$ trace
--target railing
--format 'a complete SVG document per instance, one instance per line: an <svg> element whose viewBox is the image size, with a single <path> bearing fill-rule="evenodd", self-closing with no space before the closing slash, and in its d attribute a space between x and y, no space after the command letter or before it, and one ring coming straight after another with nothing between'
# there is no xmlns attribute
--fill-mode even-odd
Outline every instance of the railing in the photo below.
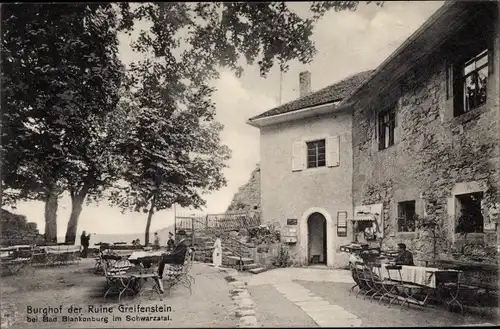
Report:
<svg viewBox="0 0 500 329"><path fill-rule="evenodd" d="M223 231L238 230L242 228L248 228L260 225L260 217L258 213L242 212L236 213L217 214L199 215L186 215L176 216L176 228L179 229L197 231L195 230L210 228L216 228Z"/></svg>
<svg viewBox="0 0 500 329"><path fill-rule="evenodd" d="M200 230L211 231L214 233L227 233L233 230L238 230L245 227L246 229L260 225L260 217L258 213L252 213L241 212L239 213L217 214L202 216L190 215L192 216L176 216L176 229L189 230L196 234L195 232ZM239 264L240 270L242 270L243 264L243 247L249 248L253 247L234 238L229 235L225 234L226 238L234 242L238 245L238 250L235 250L226 246L224 248L240 258Z"/></svg>

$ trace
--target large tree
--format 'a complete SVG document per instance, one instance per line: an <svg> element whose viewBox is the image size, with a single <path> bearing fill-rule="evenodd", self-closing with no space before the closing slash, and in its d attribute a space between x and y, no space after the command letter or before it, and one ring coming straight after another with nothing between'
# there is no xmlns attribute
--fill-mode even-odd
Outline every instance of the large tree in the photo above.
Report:
<svg viewBox="0 0 500 329"><path fill-rule="evenodd" d="M73 200L79 202L95 180L100 179L93 168L95 163L93 155L103 144L104 140L100 138L100 123L115 106L118 99L118 91L124 72L117 55L117 14L110 4L43 4L33 5L18 4L2 6L2 153L2 189L9 188L19 191L16 198L44 200L46 205L45 215L46 225L45 235L49 243L57 239L56 215L58 198L64 190L72 191ZM77 226L75 222L69 229Z"/></svg>
<svg viewBox="0 0 500 329"><path fill-rule="evenodd" d="M8 200L23 198L44 200L46 204L46 235L49 241L56 237L56 216L58 195L69 190L72 200L72 210L66 234L66 242L74 241L79 215L86 196L97 201L102 195L102 191L118 178L126 178L132 186L136 183L122 165L123 145L133 148L134 144L120 136L120 124L136 126L145 122L142 114L132 115L128 121L110 113L115 112L123 72L117 57L117 31L131 29L146 21L150 28L143 31L134 46L135 50L152 56L132 67L129 82L135 89L132 95L139 113L180 123L187 118L171 116L182 109L199 115L199 119L213 123L199 128L198 123L189 121L186 140L194 141L205 133L194 133L200 129L217 141L221 127L213 122L213 117L198 110L199 104L187 98L197 94L211 108L210 98L212 91L206 86L210 79L216 78L220 65L231 68L239 75L242 71L240 58L251 64L257 62L264 77L276 63L285 71L291 59L306 63L311 61L316 51L311 40L314 24L328 10L355 10L359 1L337 1L333 2L312 2L313 17L304 20L283 2L235 3L224 2L198 3L134 3L132 11L127 2L114 5L102 3L84 4L2 5L2 79L4 96L2 100L2 188L14 188L21 192ZM197 181L195 189L208 191L223 186L220 171L225 162L211 163L213 171L208 170L217 183ZM196 206L202 203L197 197L186 199L186 190L168 199ZM169 161L177 161L177 167L193 171L202 170L185 166L177 155L170 155ZM170 173L161 172L162 182L175 180ZM167 139L164 146L172 148L183 147ZM197 164L203 167L212 160L202 157ZM215 145L212 150L220 150L222 161L228 154ZM156 128L165 131L168 124L162 121ZM193 189L193 182L187 179L184 183ZM148 137L137 128L137 136ZM164 132L152 134L164 139Z"/></svg>
<svg viewBox="0 0 500 329"><path fill-rule="evenodd" d="M303 18L295 13L284 3L248 3L242 2L178 3L149 3L137 5L129 16L132 21L148 22L149 29L143 30L133 46L134 50L144 53L147 59L131 65L130 78L134 91L132 96L138 109L129 129L130 137L127 142L128 166L124 178L128 183L125 194L115 193L112 199L115 203L147 213L145 240L147 245L152 216L155 211L168 208L174 203L197 208L205 204L200 194L221 188L225 183L222 171L229 156L228 150L220 145L221 126L215 122L211 98L213 91L207 85L211 79L216 78L220 67L229 67L238 74L242 73L241 60L242 56L250 64L257 62L264 77L276 63L283 70L287 70L287 63L295 58L305 64L311 61L316 50L311 40L314 21L331 8L354 9L355 2L345 2L341 4L314 4L312 8L317 14L314 18Z"/></svg>

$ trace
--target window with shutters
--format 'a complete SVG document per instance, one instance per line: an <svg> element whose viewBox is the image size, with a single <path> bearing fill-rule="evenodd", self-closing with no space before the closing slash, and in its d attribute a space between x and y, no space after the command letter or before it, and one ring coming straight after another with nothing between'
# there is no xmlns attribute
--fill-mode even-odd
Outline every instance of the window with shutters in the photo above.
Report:
<svg viewBox="0 0 500 329"><path fill-rule="evenodd" d="M326 166L326 146L325 139L313 141L306 143L307 147L307 168L313 168L322 167Z"/></svg>
<svg viewBox="0 0 500 329"><path fill-rule="evenodd" d="M394 143L394 133L396 124L395 115L395 107L392 107L387 110L381 112L378 116L378 138L379 150L383 150L395 144Z"/></svg>

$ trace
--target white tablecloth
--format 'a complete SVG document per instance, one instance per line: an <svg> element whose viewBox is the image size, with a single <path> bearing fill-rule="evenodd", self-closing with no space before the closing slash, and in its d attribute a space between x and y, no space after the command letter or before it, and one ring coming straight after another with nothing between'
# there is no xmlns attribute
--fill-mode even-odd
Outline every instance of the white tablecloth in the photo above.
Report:
<svg viewBox="0 0 500 329"><path fill-rule="evenodd" d="M58 246L40 246L40 249L44 249L47 253L54 254L73 253L79 252L81 248L79 245L75 245L71 246L67 245L62 245Z"/></svg>
<svg viewBox="0 0 500 329"><path fill-rule="evenodd" d="M436 274L444 272L453 272L454 275L460 271L453 270L445 270L436 268L415 266L408 266L402 265L400 271L401 275L401 279L398 272L399 271L394 269L388 270L386 269L387 264L382 264L380 271L380 275L382 279L390 278L394 280L398 280L402 279L402 281L416 284L418 285L427 286L431 288L436 288L437 286Z"/></svg>
<svg viewBox="0 0 500 329"><path fill-rule="evenodd" d="M2 252L9 251L13 251L21 249L31 249L31 246L29 245L14 245L16 246L12 246L0 248L0 249Z"/></svg>
<svg viewBox="0 0 500 329"><path fill-rule="evenodd" d="M128 259L129 260L134 260L142 258L151 257L161 257L161 255L165 252L159 251L134 251Z"/></svg>

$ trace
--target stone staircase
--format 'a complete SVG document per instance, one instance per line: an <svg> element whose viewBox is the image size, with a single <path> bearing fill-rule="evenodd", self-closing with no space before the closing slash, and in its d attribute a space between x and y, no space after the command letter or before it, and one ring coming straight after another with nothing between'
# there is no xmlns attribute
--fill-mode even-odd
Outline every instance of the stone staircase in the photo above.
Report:
<svg viewBox="0 0 500 329"><path fill-rule="evenodd" d="M247 271L254 274L265 272L266 269L256 264L251 256L250 246L248 246L241 242L237 238L232 237L230 233L214 229L209 228L202 230L197 230L195 234L194 243L196 251L195 256L195 260L207 263L212 263L212 247L215 241L215 234L218 233L222 243L222 265L225 266L235 268L242 271Z"/></svg>

